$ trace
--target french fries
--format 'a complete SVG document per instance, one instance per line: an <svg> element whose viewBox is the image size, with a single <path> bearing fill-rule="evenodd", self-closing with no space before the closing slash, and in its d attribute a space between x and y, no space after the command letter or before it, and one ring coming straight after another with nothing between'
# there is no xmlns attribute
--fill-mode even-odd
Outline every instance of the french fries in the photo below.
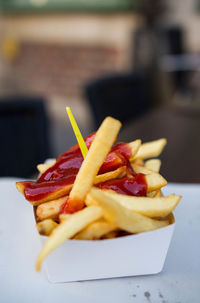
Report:
<svg viewBox="0 0 200 303"><path fill-rule="evenodd" d="M161 228L173 223L173 216L172 212L179 203L181 196L173 194L164 197L160 189L168 183L159 172L161 163L160 159L150 159L160 155L166 143L166 139L161 139L146 143L141 144L139 139L125 145L122 151L113 149L119 158L118 166L101 173L101 168L108 154L112 159L112 146L118 134L121 124L118 120L108 117L103 122L95 136L88 152L76 176L74 183L58 189L36 201L28 201L36 207L37 228L39 233L48 237L36 261L36 270L39 271L43 260L55 249L65 241L69 239L78 240L95 240L115 238L121 233L133 234L150 231ZM56 162L48 164L39 164L37 167L40 173L49 173L48 169L53 166ZM25 196L26 184L23 182L16 182L17 189ZM134 186L130 191L126 189L127 186ZM144 191L139 192L141 185ZM137 180L136 175L139 179L142 175L142 180Z"/></svg>
<svg viewBox="0 0 200 303"><path fill-rule="evenodd" d="M169 215L175 208L180 201L181 197L174 194L164 197L152 197L154 198L146 197L138 197L121 195L116 193L112 191L103 191L99 192L99 190L93 188L88 195L89 199L93 198L92 199L98 202L100 200L99 206L102 203L108 203L109 200L113 200L115 204L120 204L125 208L151 218L165 217ZM97 200L97 196L101 198L98 199ZM87 203L87 196L86 201Z"/></svg>
<svg viewBox="0 0 200 303"><path fill-rule="evenodd" d="M62 206L66 201L67 200L67 196L65 196L58 199L53 200L45 203L40 204L37 208L36 213L37 217L41 220L50 219L56 219L58 216ZM94 184L98 184L98 183L107 181L108 180L117 178L125 173L126 167L124 166L113 171L99 175L95 177Z"/></svg>
<svg viewBox="0 0 200 303"><path fill-rule="evenodd" d="M131 158L131 160L144 159L156 157L158 157L161 153L167 142L166 139L162 138L163 139L156 140L151 142L145 143L142 144L139 149L135 156Z"/></svg>
<svg viewBox="0 0 200 303"><path fill-rule="evenodd" d="M102 220L97 221L92 223L89 225L75 236L74 239L79 240L97 240L106 235L118 229L117 225L115 225L115 224L102 219Z"/></svg>
<svg viewBox="0 0 200 303"><path fill-rule="evenodd" d="M155 220L135 212L124 206L122 204L116 203L116 200L111 197L107 195L105 191L98 189L93 187L90 192L93 198L97 201L99 205L103 210L103 215L108 221L113 223L117 225L121 229L131 233L136 233L148 231L163 227L169 224L168 220L161 220L163 221Z"/></svg>

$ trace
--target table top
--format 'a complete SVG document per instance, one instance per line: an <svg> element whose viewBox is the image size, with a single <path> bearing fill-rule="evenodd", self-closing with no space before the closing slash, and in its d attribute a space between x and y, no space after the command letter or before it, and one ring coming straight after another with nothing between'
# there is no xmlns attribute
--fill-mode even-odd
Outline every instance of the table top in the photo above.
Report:
<svg viewBox="0 0 200 303"><path fill-rule="evenodd" d="M36 273L34 267L34 263L41 246L35 227L31 205L25 201L15 188L15 183L18 179L10 178L2 178L0 181L0 190L1 194L0 203L0 241L1 245L0 264L0 286L1 302L13 302L17 303L30 302L46 302L50 303L59 302L85 302L89 303L95 301L96 303L105 302L126 302L183 303L191 302L195 303L199 302L200 268L200 242L199 238L200 232L200 185L190 184L170 184L164 189L164 193L167 194L174 192L183 196L183 198L175 211L176 223L175 232L168 253L164 268L160 274L148 276L108 279L80 282L53 284L48 282L44 272L40 273Z"/></svg>

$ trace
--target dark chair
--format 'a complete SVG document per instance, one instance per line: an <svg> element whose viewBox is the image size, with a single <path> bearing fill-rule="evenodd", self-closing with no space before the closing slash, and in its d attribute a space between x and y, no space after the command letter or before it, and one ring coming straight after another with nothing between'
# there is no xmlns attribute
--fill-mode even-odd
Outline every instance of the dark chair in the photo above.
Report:
<svg viewBox="0 0 200 303"><path fill-rule="evenodd" d="M92 110L94 117L95 123L95 127L98 127L104 118L109 115L118 119L123 123L125 123L132 119L137 117L146 112L151 106L151 100L147 83L146 79L142 75L136 74L129 74L125 75L120 75L108 76L97 80L88 84L85 89L86 97Z"/></svg>
<svg viewBox="0 0 200 303"><path fill-rule="evenodd" d="M32 176L36 171L36 165L44 161L49 155L48 125L46 113L43 100L39 98L14 97L12 98L0 99L0 140L1 144L0 153L0 158L1 162L0 167L0 176L14 176L26 178Z"/></svg>

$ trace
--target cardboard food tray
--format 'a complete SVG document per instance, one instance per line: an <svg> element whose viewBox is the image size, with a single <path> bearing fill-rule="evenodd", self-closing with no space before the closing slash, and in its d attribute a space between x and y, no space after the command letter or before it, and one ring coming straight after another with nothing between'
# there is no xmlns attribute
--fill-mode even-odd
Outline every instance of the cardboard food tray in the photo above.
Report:
<svg viewBox="0 0 200 303"><path fill-rule="evenodd" d="M49 255L44 262L44 267L49 281L53 283L80 281L98 279L132 276L156 274L162 271L175 226L175 219L173 214L169 215L170 225L153 231L144 232L139 234L132 235L111 239L87 241L88 240L68 240ZM48 237L38 235L40 236L42 246ZM53 159L49 159L44 163L49 163Z"/></svg>
<svg viewBox="0 0 200 303"><path fill-rule="evenodd" d="M152 231L111 239L87 241L85 240L68 240L49 255L44 262L44 266L49 281L54 283L78 281L98 279L155 274L161 272L166 258L167 253L173 233L175 225L175 220L173 215L171 215L171 224L165 227ZM47 238L43 236L39 236L43 245Z"/></svg>

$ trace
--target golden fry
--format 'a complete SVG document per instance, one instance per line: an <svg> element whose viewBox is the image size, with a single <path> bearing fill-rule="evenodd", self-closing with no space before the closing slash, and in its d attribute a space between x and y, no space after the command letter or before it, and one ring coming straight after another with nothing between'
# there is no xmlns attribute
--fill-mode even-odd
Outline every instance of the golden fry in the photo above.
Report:
<svg viewBox="0 0 200 303"><path fill-rule="evenodd" d="M85 196L89 191L99 170L111 148L116 138L122 124L117 120L110 117L107 117L103 122L97 132L93 142L90 148L86 157L83 162L79 171L77 175L72 189L69 196L71 200L75 200L84 201Z"/></svg>
<svg viewBox="0 0 200 303"><path fill-rule="evenodd" d="M48 219L53 219L57 218L58 215L63 204L66 202L67 198L66 196L55 200L54 200L41 204L37 207L36 212L37 217L41 220Z"/></svg>
<svg viewBox="0 0 200 303"><path fill-rule="evenodd" d="M167 142L168 141L164 138L161 139L146 143L144 143L140 146L139 150L133 159L134 160L139 159L137 158L145 159L154 157L158 157L162 151L165 146Z"/></svg>
<svg viewBox="0 0 200 303"><path fill-rule="evenodd" d="M145 216L135 212L125 207L119 203L116 203L116 200L111 197L107 195L106 191L98 189L94 187L90 190L90 194L94 200L96 200L101 208L103 209L103 214L106 219L111 222L115 224L121 229L131 233L136 233L148 231L157 229L168 225L169 224L168 220L163 220L161 221L149 218Z"/></svg>
<svg viewBox="0 0 200 303"><path fill-rule="evenodd" d="M40 235L49 236L52 232L57 226L58 224L54 221L51 219L47 219L45 220L44 220L36 224L37 229Z"/></svg>
<svg viewBox="0 0 200 303"><path fill-rule="evenodd" d="M42 174L48 169L53 166L56 162L55 160L50 163L48 163L38 164L37 167L38 171Z"/></svg>
<svg viewBox="0 0 200 303"><path fill-rule="evenodd" d="M118 194L116 192L112 191L105 191L105 190L100 192L98 191L97 190L97 194L103 198L101 199L113 200L113 203L119 204L125 208L130 210L131 211L136 212L142 215L153 218L160 217L165 217L169 215L175 208L178 204L182 196L178 196L174 194L168 195L170 196L160 197L156 197L152 198L148 197L140 197L130 196ZM96 196L92 195L94 194L89 193L88 196L90 196L91 195L94 200ZM99 200L96 201L99 202Z"/></svg>
<svg viewBox="0 0 200 303"><path fill-rule="evenodd" d="M149 159L151 160L147 160L145 163L145 166L146 168L158 173L160 171L161 161L160 159Z"/></svg>
<svg viewBox="0 0 200 303"><path fill-rule="evenodd" d="M150 192L147 193L147 197L151 197L152 198L157 197L161 197L162 195L162 193L160 189L158 189L158 190Z"/></svg>
<svg viewBox="0 0 200 303"><path fill-rule="evenodd" d="M129 143L129 147L131 148L131 159L133 159L137 153L141 145L141 140L139 139L137 140L136 140L132 142Z"/></svg>
<svg viewBox="0 0 200 303"><path fill-rule="evenodd" d="M126 172L126 166L123 166L113 171L108 172L103 174L97 175L94 180L94 184L96 184L107 181L113 179L120 177L122 177Z"/></svg>
<svg viewBox="0 0 200 303"><path fill-rule="evenodd" d="M45 197L39 200L35 201L27 201L30 202L33 206L37 206L43 203L57 199L62 197L68 195L72 188L73 184L69 184L71 185L67 185L62 188L55 191L49 194ZM25 186L24 184L20 182L16 182L16 186L19 192L22 193L23 196L25 196L24 190L25 192Z"/></svg>
<svg viewBox="0 0 200 303"><path fill-rule="evenodd" d="M89 225L75 236L74 239L81 240L95 240L99 239L105 235L113 231L118 229L116 225L111 222L108 222L102 219L102 220L97 221L92 223Z"/></svg>
<svg viewBox="0 0 200 303"><path fill-rule="evenodd" d="M151 173L153 174L145 175L145 179L147 184L147 192L151 192L159 189L168 184L167 183L167 182L160 174L156 173Z"/></svg>

